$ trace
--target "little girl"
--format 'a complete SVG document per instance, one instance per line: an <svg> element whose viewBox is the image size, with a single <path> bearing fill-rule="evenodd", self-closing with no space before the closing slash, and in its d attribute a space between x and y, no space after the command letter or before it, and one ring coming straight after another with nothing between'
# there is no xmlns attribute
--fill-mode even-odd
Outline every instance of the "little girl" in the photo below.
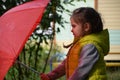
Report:
<svg viewBox="0 0 120 80"><path fill-rule="evenodd" d="M88 7L82 7L73 11L73 14L72 14L70 19L72 28L71 32L72 32L74 36L74 40L72 44L71 43L70 48L68 52L67 57L56 69L51 72L47 74L42 73L40 76L42 80L55 80L64 75L66 75L66 80L107 80L106 69L105 61L104 60L104 56L108 54L109 50L109 34L107 29L103 30L103 24L100 16L99 13L92 8Z"/></svg>

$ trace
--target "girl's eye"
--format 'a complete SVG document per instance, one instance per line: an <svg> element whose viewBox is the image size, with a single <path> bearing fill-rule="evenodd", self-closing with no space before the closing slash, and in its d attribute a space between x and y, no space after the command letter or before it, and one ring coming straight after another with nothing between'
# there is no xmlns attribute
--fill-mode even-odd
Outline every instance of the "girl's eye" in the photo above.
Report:
<svg viewBox="0 0 120 80"><path fill-rule="evenodd" d="M73 28L75 28L75 25L72 25Z"/></svg>

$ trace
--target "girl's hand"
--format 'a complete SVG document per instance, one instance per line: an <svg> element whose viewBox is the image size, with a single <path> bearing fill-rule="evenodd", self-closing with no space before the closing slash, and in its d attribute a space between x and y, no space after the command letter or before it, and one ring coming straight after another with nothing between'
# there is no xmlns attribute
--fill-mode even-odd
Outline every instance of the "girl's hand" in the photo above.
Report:
<svg viewBox="0 0 120 80"><path fill-rule="evenodd" d="M46 74L42 73L40 74L41 80L50 80L50 79Z"/></svg>

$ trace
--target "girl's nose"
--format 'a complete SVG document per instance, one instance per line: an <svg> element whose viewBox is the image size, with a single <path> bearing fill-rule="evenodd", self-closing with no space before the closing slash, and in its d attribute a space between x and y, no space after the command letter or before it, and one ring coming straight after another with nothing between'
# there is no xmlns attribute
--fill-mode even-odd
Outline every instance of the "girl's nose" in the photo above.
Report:
<svg viewBox="0 0 120 80"><path fill-rule="evenodd" d="M71 29L71 32L73 32L73 29Z"/></svg>

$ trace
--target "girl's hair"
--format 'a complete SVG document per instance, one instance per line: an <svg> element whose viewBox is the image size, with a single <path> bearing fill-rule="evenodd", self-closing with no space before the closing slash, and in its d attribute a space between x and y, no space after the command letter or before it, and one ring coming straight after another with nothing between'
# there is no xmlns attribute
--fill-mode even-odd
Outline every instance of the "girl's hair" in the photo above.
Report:
<svg viewBox="0 0 120 80"><path fill-rule="evenodd" d="M103 30L103 24L101 18L101 17L97 11L92 8L88 7L82 7L75 9L72 14L71 17L72 18L76 21L74 22L77 22L79 25L79 23L83 23L83 24L87 22L88 23L90 24L91 28L91 33L94 33L99 32Z"/></svg>

